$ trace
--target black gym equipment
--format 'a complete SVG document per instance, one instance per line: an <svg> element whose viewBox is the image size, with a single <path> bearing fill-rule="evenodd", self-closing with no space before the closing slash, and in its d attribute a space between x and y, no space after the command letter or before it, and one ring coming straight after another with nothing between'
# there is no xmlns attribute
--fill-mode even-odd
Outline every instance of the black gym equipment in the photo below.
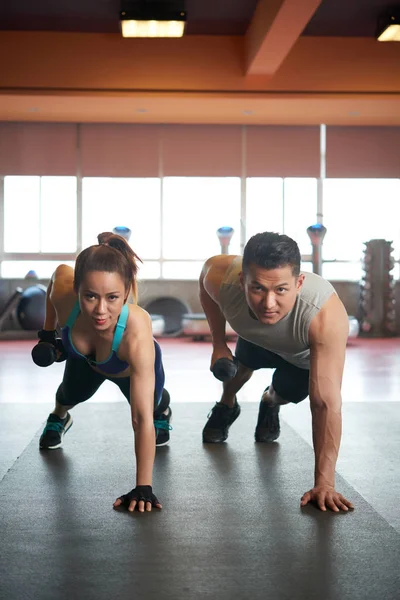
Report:
<svg viewBox="0 0 400 600"><path fill-rule="evenodd" d="M49 366L55 362L61 362L67 359L67 354L64 348L61 338L57 337L57 331L52 331L40 330L38 333L39 343L35 345L31 352L32 358L36 365L43 367Z"/></svg>
<svg viewBox="0 0 400 600"><path fill-rule="evenodd" d="M212 368L212 372L215 377L219 380L224 382L230 380L234 378L237 372L238 366L238 362L235 356L233 360L226 358L222 358L217 360L214 364Z"/></svg>
<svg viewBox="0 0 400 600"><path fill-rule="evenodd" d="M3 326L8 318L11 316L19 301L23 292L22 288L17 287L11 296L9 297L0 314L0 332L3 328Z"/></svg>
<svg viewBox="0 0 400 600"><path fill-rule="evenodd" d="M165 322L165 326L163 334L166 337L172 337L179 336L182 332L182 320L184 315L188 313L188 306L184 302L177 298L171 296L160 297L147 302L144 307L147 312L154 315L161 315Z"/></svg>
<svg viewBox="0 0 400 600"><path fill-rule="evenodd" d="M24 291L20 286L16 288L5 304L0 314L0 330L3 330L7 320L11 317L15 316L18 323L23 331L38 331L43 325L45 316L46 304L46 287L40 284L35 285L27 287Z"/></svg>
<svg viewBox="0 0 400 600"><path fill-rule="evenodd" d="M26 330L39 330L43 325L45 317L46 303L46 287L40 284L37 285L28 287L23 292L16 309L16 313L18 321L22 328Z"/></svg>

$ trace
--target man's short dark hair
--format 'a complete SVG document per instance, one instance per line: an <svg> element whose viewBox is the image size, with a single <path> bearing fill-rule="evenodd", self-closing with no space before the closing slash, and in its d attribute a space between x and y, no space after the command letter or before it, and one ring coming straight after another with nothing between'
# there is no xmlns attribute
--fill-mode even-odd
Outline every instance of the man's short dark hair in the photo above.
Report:
<svg viewBox="0 0 400 600"><path fill-rule="evenodd" d="M243 258L243 272L245 273L251 264L266 269L274 269L286 266L291 266L293 275L297 277L300 273L301 255L297 243L291 238L285 235L272 232L263 232L252 236L248 241L244 249Z"/></svg>

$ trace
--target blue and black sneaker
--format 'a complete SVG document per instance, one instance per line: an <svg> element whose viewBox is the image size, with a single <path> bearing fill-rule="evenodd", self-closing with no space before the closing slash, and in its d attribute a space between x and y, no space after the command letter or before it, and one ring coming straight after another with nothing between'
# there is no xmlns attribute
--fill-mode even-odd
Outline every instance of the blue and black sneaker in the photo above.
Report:
<svg viewBox="0 0 400 600"><path fill-rule="evenodd" d="M172 417L172 412L170 406L166 411L154 419L154 423L156 434L156 446L158 447L163 446L168 444L170 439L170 431L172 428L170 424Z"/></svg>
<svg viewBox="0 0 400 600"><path fill-rule="evenodd" d="M62 445L62 441L65 434L72 425L73 421L72 416L67 412L66 418L62 419L54 414L50 414L47 420L46 425L41 436L39 445L40 449L57 449Z"/></svg>

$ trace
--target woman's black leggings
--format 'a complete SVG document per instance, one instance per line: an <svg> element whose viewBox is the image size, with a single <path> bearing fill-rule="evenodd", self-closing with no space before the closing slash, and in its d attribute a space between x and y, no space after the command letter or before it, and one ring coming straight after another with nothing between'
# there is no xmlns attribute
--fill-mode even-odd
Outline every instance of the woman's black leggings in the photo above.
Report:
<svg viewBox="0 0 400 600"><path fill-rule="evenodd" d="M73 358L68 357L66 361L63 380L58 389L56 395L56 399L59 404L66 406L74 406L87 400L92 397L104 381L109 380L116 384L130 403L130 377L112 377L101 374L93 370L86 360ZM164 373L161 365L161 367L156 374L156 387L154 395L154 416L158 417L168 408L170 401L169 392L163 387L164 379Z"/></svg>

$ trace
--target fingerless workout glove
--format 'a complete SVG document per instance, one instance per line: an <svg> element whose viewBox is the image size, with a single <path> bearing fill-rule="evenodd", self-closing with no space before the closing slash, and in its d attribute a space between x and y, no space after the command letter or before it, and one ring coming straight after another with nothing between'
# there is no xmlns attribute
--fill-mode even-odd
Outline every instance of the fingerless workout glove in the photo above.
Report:
<svg viewBox="0 0 400 600"><path fill-rule="evenodd" d="M143 486L138 486L132 490L127 494L120 496L119 499L121 500L124 507L129 508L131 502L136 500L137 502L135 509L138 509L138 505L139 501L143 501L145 503L150 502L153 507L160 503L157 498L152 491L152 486L145 485Z"/></svg>

